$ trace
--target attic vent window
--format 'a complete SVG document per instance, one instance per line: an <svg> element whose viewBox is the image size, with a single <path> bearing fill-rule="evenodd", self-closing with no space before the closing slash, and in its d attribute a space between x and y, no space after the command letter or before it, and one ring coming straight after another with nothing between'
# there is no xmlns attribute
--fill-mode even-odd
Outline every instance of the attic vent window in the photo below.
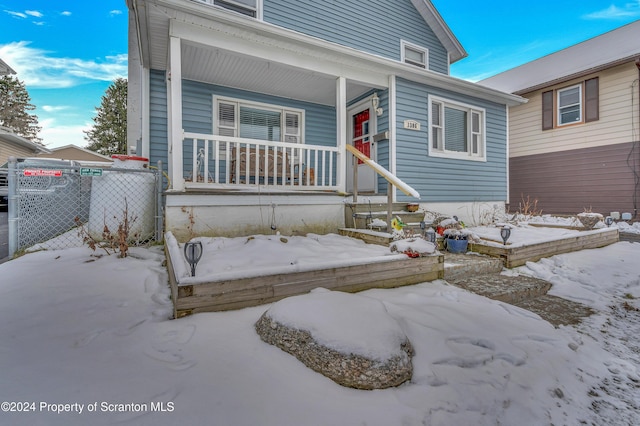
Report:
<svg viewBox="0 0 640 426"><path fill-rule="evenodd" d="M200 0L200 1L222 7L229 10L248 16L259 19L262 17L260 12L261 8L262 0Z"/></svg>
<svg viewBox="0 0 640 426"><path fill-rule="evenodd" d="M409 43L405 41L401 41L401 58L402 62L426 69L428 68L428 49L414 44Z"/></svg>

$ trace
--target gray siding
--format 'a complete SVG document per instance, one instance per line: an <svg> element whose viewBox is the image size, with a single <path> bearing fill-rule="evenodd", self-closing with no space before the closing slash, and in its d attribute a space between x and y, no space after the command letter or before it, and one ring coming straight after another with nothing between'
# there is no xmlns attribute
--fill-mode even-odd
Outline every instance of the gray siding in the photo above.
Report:
<svg viewBox="0 0 640 426"><path fill-rule="evenodd" d="M634 148L634 143L619 144L510 158L510 211L515 212L520 209L519 204L528 198L532 201L537 200L537 208L547 214L576 214L590 208L595 212L607 215L613 211L633 213L640 198L640 187L634 183L634 171L627 164L640 164L640 152Z"/></svg>
<svg viewBox="0 0 640 426"><path fill-rule="evenodd" d="M507 185L506 166L506 106L459 94L432 88L402 79L397 80L397 175L420 192L422 199L428 202L477 202L506 200ZM486 109L486 141L487 161L483 162L433 157L428 156L429 131L427 98L429 94L481 107ZM421 131L405 130L402 122L407 119L418 120L421 124ZM400 195L400 200L408 200L406 196Z"/></svg>
<svg viewBox="0 0 640 426"><path fill-rule="evenodd" d="M448 75L448 58L446 50L418 12L412 5L410 0L370 0L366 2L356 2L349 0L315 1L306 0L264 0L264 21L322 39L359 50L396 60L401 58L400 39L425 47L429 49L429 69Z"/></svg>

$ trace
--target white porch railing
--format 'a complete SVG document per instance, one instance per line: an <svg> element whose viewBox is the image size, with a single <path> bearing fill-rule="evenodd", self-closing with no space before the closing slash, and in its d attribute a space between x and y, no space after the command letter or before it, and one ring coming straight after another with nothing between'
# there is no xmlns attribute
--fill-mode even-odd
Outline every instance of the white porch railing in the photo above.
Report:
<svg viewBox="0 0 640 426"><path fill-rule="evenodd" d="M218 188L264 186L289 190L338 190L339 182L337 182L338 148L323 146L280 142L185 132L183 142L185 154L191 147L191 160L185 159L185 184L189 187L205 187Z"/></svg>

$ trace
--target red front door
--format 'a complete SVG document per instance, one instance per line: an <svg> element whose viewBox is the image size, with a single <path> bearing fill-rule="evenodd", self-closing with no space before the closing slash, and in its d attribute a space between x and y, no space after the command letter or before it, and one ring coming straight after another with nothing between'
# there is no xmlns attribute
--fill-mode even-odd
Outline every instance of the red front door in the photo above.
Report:
<svg viewBox="0 0 640 426"><path fill-rule="evenodd" d="M353 115L353 144L357 150L361 152L370 158L371 158L371 144L369 134L369 108ZM358 160L358 164L363 164L362 160Z"/></svg>

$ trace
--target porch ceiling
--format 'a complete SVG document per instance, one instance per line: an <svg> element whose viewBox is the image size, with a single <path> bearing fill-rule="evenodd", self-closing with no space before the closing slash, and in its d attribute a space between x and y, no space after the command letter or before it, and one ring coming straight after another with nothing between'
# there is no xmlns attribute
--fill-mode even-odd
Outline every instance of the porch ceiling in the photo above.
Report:
<svg viewBox="0 0 640 426"><path fill-rule="evenodd" d="M182 74L185 79L225 86L261 93L331 106L336 106L336 77L323 73L246 55L212 45L205 45L183 39L181 51L182 59ZM187 22L196 22L202 27L211 24L205 18L163 7L157 4L139 3L145 6L140 12L142 34L140 34L142 45L146 47L142 60L153 69L167 70L168 46L171 19ZM347 79L347 99L353 99L369 91L373 87ZM204 10L209 12L213 11L210 6L205 6ZM198 3L190 3L197 8L203 8ZM215 36L211 36L211 42L215 45Z"/></svg>
<svg viewBox="0 0 640 426"><path fill-rule="evenodd" d="M183 78L187 79L277 96L326 105L335 106L336 98L336 77L314 71L297 68L276 62L248 56L222 49L183 41L181 50L182 58L182 70ZM347 86L347 99L353 99L369 91L371 87L348 81Z"/></svg>

